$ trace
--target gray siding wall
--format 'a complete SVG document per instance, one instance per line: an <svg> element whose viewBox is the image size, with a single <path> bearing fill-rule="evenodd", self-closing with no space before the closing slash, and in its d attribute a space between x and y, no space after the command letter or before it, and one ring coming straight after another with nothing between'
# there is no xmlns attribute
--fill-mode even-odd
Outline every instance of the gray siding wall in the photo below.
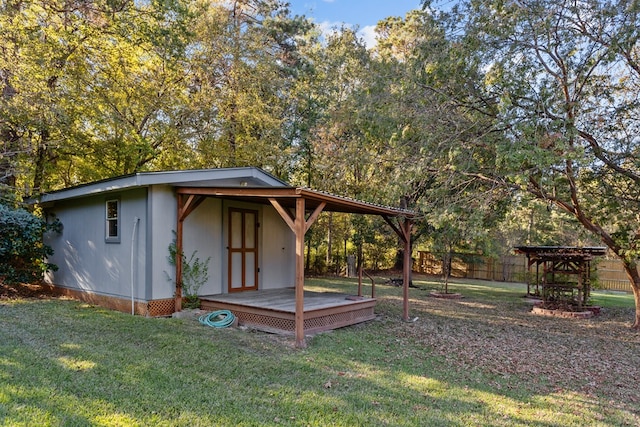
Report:
<svg viewBox="0 0 640 427"><path fill-rule="evenodd" d="M291 287L295 285L295 235L272 206L266 206L263 212L263 226L261 227L262 247L261 267L262 275L262 285L261 289L270 289L286 287Z"/></svg>
<svg viewBox="0 0 640 427"><path fill-rule="evenodd" d="M58 271L49 273L44 277L47 282L63 287L93 292L105 295L131 298L132 278L134 299L145 299L146 291L146 223L146 189L135 189L127 191L58 202L53 208L46 210L56 215L63 225L63 231L60 235L52 234L46 236L46 240L56 252L49 260L59 267ZM105 202L115 198L120 199L120 241L116 243L107 243L105 237ZM134 231L135 218L140 218L137 223Z"/></svg>
<svg viewBox="0 0 640 427"><path fill-rule="evenodd" d="M48 236L47 241L56 251L49 260L59 266L59 271L48 273L45 279L50 283L64 287L124 298L131 298L132 270L133 265L134 300L147 300L173 298L175 290L175 270L168 260L168 248L173 240L177 224L177 204L174 189L166 185L155 185L148 187L59 202L49 210L60 219L64 227L62 234ZM257 210L259 218L259 289L271 289L294 286L295 277L295 236L272 206L208 198L185 219L183 236L184 252L188 258L195 250L198 258L203 261L210 257L208 282L200 288L199 295L227 293L228 270L227 245L228 208L232 207ZM120 222L120 243L105 243L105 201L118 197L121 203ZM135 217L139 218L134 236Z"/></svg>
<svg viewBox="0 0 640 427"><path fill-rule="evenodd" d="M261 205L225 200L222 203L222 239L221 243L222 253L221 276L220 281L222 285L219 293L226 293L228 286L228 258L226 249L228 245L228 209L232 207L236 208L257 210L260 224L258 233L259 257L258 261L260 270L258 281L258 289L274 289L293 286L295 281L295 236L273 207L269 205Z"/></svg>
<svg viewBox="0 0 640 427"><path fill-rule="evenodd" d="M208 198L185 219L183 234L183 250L188 259L193 254L203 262L210 258L208 265L209 279L199 290L199 295L212 295L228 292L228 228L228 211L229 207L257 210L261 226L259 230L259 289L272 289L293 286L295 278L295 237L276 211L270 206L253 204L214 198ZM168 246L173 241L177 223L177 204L173 188L166 186L154 186L149 190L151 219L150 223L153 228L153 233L149 233L152 256L154 266L149 273L152 284L152 294L149 299L172 298L175 291L175 282L167 280L167 274L174 280L176 270L167 262Z"/></svg>
<svg viewBox="0 0 640 427"><path fill-rule="evenodd" d="M173 298L175 291L175 285L172 280L175 274L175 268L170 265L168 257L169 253L168 248L173 240L177 222L177 202L173 188L167 185L152 185L148 191L149 196L148 237L147 244L150 254L147 266L149 281L149 290L147 296L147 300Z"/></svg>
<svg viewBox="0 0 640 427"><path fill-rule="evenodd" d="M183 242L185 254L188 260L195 251L195 256L204 262L210 257L208 265L209 277L208 282L199 289L199 295L219 294L225 292L226 280L223 281L223 259L226 253L226 245L223 240L222 223L222 200L214 198L208 198L187 217L184 224Z"/></svg>

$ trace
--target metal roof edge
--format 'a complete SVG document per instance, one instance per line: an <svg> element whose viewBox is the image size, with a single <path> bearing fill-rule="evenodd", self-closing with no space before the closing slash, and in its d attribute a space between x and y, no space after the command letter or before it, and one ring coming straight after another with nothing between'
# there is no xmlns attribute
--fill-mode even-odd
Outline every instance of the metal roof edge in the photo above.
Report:
<svg viewBox="0 0 640 427"><path fill-rule="evenodd" d="M344 201L350 203L362 204L370 206L377 209L388 210L396 212L405 214L411 217L417 216L417 212L410 210L366 201L346 196L342 196L329 192L314 189L306 187L297 187L300 191L312 194L317 194L323 197L329 197Z"/></svg>
<svg viewBox="0 0 640 427"><path fill-rule="evenodd" d="M251 177L262 181L269 186L283 187L290 185L260 168L254 167L236 167L230 168L195 169L162 171L138 172L138 173L108 178L45 193L28 200L29 204L53 202L127 189L152 185L174 185L187 182L202 180L210 180L214 179Z"/></svg>

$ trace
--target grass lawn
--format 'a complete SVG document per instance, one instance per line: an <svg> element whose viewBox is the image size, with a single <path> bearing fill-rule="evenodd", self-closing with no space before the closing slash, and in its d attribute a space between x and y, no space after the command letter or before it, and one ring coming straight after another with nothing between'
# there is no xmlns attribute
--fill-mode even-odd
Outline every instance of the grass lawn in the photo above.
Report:
<svg viewBox="0 0 640 427"><path fill-rule="evenodd" d="M413 278L422 289L410 289L412 323L402 322L402 288L377 285L377 320L312 337L307 349L294 349L292 338L239 329L216 329L202 326L196 320L134 317L70 300L42 298L16 298L0 300L0 425L17 426L381 426L640 426L640 334L629 329L634 311L631 295L594 293L594 302L605 308L597 318L582 320L549 318L532 315L522 285L487 282L453 282L449 288L466 296L459 300L443 300L429 297L429 290L439 288L439 283ZM355 293L354 282L343 279L307 279L308 290L334 290Z"/></svg>

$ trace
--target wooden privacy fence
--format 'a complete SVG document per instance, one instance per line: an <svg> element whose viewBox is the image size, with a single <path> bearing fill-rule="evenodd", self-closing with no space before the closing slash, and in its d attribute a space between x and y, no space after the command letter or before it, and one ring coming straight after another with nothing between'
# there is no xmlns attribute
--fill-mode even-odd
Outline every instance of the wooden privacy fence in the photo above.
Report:
<svg viewBox="0 0 640 427"><path fill-rule="evenodd" d="M474 254L467 254L453 253L451 263L451 276L457 278L480 279L498 281L527 282L527 261L525 255L510 255L497 258L492 258ZM592 280L595 288L601 289L631 292L631 286L625 273L621 262L616 259L596 259L592 264ZM443 254L423 251L419 251L417 256L414 260L413 270L417 272L432 275L443 275Z"/></svg>
<svg viewBox="0 0 640 427"><path fill-rule="evenodd" d="M596 262L595 261L597 282L597 288L604 289L632 292L632 289L621 262L617 259L603 259Z"/></svg>

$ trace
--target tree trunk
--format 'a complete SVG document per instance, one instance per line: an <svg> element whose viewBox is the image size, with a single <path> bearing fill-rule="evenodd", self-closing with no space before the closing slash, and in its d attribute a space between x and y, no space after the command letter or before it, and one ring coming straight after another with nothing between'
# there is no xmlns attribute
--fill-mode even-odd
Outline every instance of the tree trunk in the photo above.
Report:
<svg viewBox="0 0 640 427"><path fill-rule="evenodd" d="M634 296L636 312L635 315L635 320L631 328L640 329L640 275L638 272L638 266L636 261L626 259L621 257L625 271L628 277L631 284Z"/></svg>
<svg viewBox="0 0 640 427"><path fill-rule="evenodd" d="M311 239L307 240L306 262L305 270L308 271L310 271L310 267L311 251L312 247L311 246Z"/></svg>
<svg viewBox="0 0 640 427"><path fill-rule="evenodd" d="M358 270L362 267L364 263L363 254L363 247L362 243L359 243L357 247L357 252L356 269Z"/></svg>
<svg viewBox="0 0 640 427"><path fill-rule="evenodd" d="M42 129L40 133L40 143L37 148L35 153L34 176L32 183L32 187L27 195L30 196L41 193L43 184L45 177L45 171L50 158L50 151L48 146L49 138L49 133L48 129Z"/></svg>
<svg viewBox="0 0 640 427"><path fill-rule="evenodd" d="M12 192L15 188L16 178L14 167L14 162L18 152L18 142L19 138L14 131L8 128L0 129L0 140L2 140L4 145L0 152L0 185L8 187ZM0 186L0 192L4 191Z"/></svg>
<svg viewBox="0 0 640 427"><path fill-rule="evenodd" d="M404 244L401 238L398 236L398 242L396 254L393 269L397 271L402 271L404 268ZM400 198L400 209L408 209L410 197L405 195ZM411 247L413 242L418 237L412 238Z"/></svg>
<svg viewBox="0 0 640 427"><path fill-rule="evenodd" d="M633 288L634 292L634 296L636 309L636 312L634 324L631 326L635 329L640 329L640 296L639 285L637 285Z"/></svg>
<svg viewBox="0 0 640 427"><path fill-rule="evenodd" d="M18 143L20 138L17 132L8 125L4 124L0 129L0 139L2 142L2 147L0 150L0 198L13 199L7 195L15 193L16 177L14 167L15 159L19 151ZM9 101L16 94L16 90L11 86L10 77L10 72L5 69L0 69L0 81L2 88L0 95L4 100Z"/></svg>
<svg viewBox="0 0 640 427"><path fill-rule="evenodd" d="M598 224L591 220L582 210L578 201L578 197L575 184L572 179L570 179L572 195L572 204L558 200L554 200L555 204L573 216L588 230L600 237L601 241L622 261L624 268L633 290L635 303L635 311L634 322L631 328L640 329L640 275L638 272L638 265L636 261L630 258L625 254L625 250L613 239L613 237ZM572 178L573 172L568 165L568 177ZM539 198L542 193L537 194ZM532 194L536 194L535 190Z"/></svg>
<svg viewBox="0 0 640 427"><path fill-rule="evenodd" d="M445 253L443 257L443 263L442 267L444 279L444 293L448 295L448 283L450 275L451 269L451 260L452 256L451 251L450 249L445 252Z"/></svg>

